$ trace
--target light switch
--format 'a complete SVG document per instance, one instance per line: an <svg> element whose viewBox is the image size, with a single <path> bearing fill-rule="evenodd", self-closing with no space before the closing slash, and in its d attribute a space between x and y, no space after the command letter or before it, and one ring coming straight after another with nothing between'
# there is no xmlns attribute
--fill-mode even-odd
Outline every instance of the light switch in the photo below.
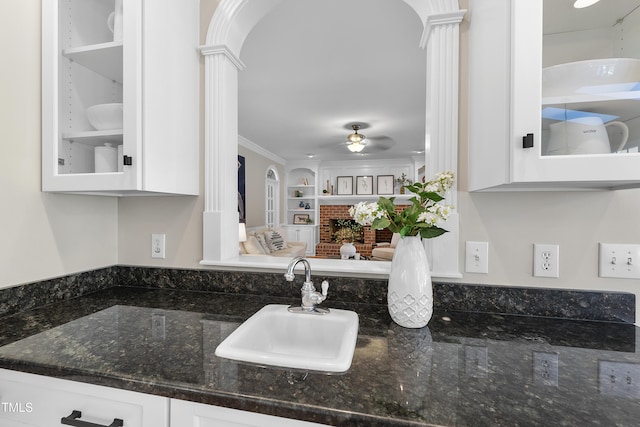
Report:
<svg viewBox="0 0 640 427"><path fill-rule="evenodd" d="M465 271L472 273L488 273L488 242L480 242L466 241Z"/></svg>

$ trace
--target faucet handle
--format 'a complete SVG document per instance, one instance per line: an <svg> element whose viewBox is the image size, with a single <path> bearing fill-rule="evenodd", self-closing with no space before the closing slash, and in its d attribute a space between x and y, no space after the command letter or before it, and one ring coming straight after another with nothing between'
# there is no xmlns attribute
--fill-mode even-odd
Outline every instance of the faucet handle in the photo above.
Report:
<svg viewBox="0 0 640 427"><path fill-rule="evenodd" d="M321 285L322 290L322 294L325 298L327 296L329 285L328 281L324 280Z"/></svg>

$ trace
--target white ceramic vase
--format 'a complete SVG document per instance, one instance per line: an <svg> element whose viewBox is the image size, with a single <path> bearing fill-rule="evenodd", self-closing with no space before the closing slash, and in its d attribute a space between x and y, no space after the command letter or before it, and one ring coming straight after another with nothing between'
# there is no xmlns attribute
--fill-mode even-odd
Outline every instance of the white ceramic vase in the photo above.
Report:
<svg viewBox="0 0 640 427"><path fill-rule="evenodd" d="M420 236L405 236L397 243L392 260L388 284L388 310L394 322L401 326L408 328L421 328L427 325L432 316L433 308L433 294L430 270L426 254Z"/></svg>
<svg viewBox="0 0 640 427"><path fill-rule="evenodd" d="M352 242L344 242L340 248L340 251L341 259L348 259L351 257L355 256L356 252L356 249Z"/></svg>

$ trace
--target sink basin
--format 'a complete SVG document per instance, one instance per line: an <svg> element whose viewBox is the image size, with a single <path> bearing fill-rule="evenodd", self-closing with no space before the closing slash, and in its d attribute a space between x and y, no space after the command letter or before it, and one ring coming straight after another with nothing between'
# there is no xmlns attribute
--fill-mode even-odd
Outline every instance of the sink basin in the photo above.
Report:
<svg viewBox="0 0 640 427"><path fill-rule="evenodd" d="M291 313L286 305L267 305L252 316L227 337L216 349L215 355L229 359L266 365L327 372L344 372L350 368L355 348L359 323L358 316L355 312L344 310L333 309L327 314Z"/></svg>
<svg viewBox="0 0 640 427"><path fill-rule="evenodd" d="M542 70L542 87L543 97L564 96L575 94L590 94L631 91L640 90L640 60L632 58L608 58L604 59L588 60L555 65Z"/></svg>

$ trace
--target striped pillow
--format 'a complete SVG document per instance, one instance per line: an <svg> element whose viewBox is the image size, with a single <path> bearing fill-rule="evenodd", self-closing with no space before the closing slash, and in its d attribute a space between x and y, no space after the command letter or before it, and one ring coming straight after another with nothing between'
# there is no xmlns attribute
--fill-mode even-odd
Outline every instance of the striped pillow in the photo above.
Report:
<svg viewBox="0 0 640 427"><path fill-rule="evenodd" d="M278 231L272 230L274 231L265 231L264 235L266 242L271 252L281 250L287 248L286 241L285 243L284 239Z"/></svg>
<svg viewBox="0 0 640 427"><path fill-rule="evenodd" d="M269 246L263 233L255 233L255 236L261 247L262 247L266 254L270 254L271 253L271 249Z"/></svg>

